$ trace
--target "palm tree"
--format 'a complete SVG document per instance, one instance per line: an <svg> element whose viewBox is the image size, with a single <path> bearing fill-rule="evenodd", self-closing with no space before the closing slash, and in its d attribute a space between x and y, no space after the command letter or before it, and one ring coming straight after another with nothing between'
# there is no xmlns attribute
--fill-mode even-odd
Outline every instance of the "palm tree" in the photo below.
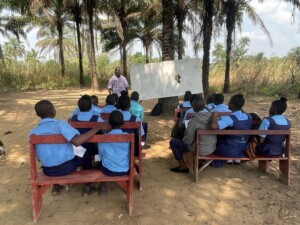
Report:
<svg viewBox="0 0 300 225"><path fill-rule="evenodd" d="M79 66L79 77L80 87L84 87L85 85L83 74L82 50L81 39L80 30L80 26L82 22L83 4L80 0L72 0L67 6L67 8L70 12L72 16L75 23L76 29L77 44L78 48Z"/></svg>
<svg viewBox="0 0 300 225"><path fill-rule="evenodd" d="M11 58L14 58L16 60L19 58L23 57L25 54L25 46L22 44L23 43L16 38L14 38L7 42L5 43L3 48L4 50L4 54Z"/></svg>
<svg viewBox="0 0 300 225"><path fill-rule="evenodd" d="M249 0L223 0L223 12L226 17L225 21L227 33L226 42L226 59L225 78L224 83L223 92L226 93L230 91L230 70L231 62L230 64L232 48L233 40L233 33L236 27L237 26L241 26L242 16L245 11L249 17L252 21L255 24L259 23L264 33L266 34L270 41L270 42L272 46L272 42L271 37L263 22L259 16L255 11L253 7L249 4Z"/></svg>
<svg viewBox="0 0 300 225"><path fill-rule="evenodd" d="M174 5L173 0L162 0L162 22L163 26L162 33L162 61L173 60L174 60ZM178 97L168 97L166 98L161 98L158 100L164 107L164 111L165 113L169 113L173 111L174 109L178 104Z"/></svg>

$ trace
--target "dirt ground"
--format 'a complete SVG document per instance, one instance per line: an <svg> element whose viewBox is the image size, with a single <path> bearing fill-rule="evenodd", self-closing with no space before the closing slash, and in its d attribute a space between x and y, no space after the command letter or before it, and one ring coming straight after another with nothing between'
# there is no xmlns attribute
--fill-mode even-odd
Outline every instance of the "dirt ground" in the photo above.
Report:
<svg viewBox="0 0 300 225"><path fill-rule="evenodd" d="M172 116L150 117L150 111L156 102L152 100L141 103L145 108L145 119L149 124L148 144L152 147L147 152L143 162L144 180L143 190L139 191L135 185L134 194L133 217L128 217L125 201L126 197L123 191L114 184L109 184L110 192L107 197L100 197L96 192L89 197L81 197L82 185L75 185L69 190L63 190L59 196L51 196L50 190L44 195L43 210L39 220L39 224L92 224L194 224L221 225L241 224L245 225L262 224L300 224L300 159L299 121L300 113L299 99L290 99L288 103L288 109L285 114L292 121L292 144L291 187L286 186L278 180L278 164L272 161L270 170L268 174L258 172L256 162L248 162L239 166L231 166L227 165L222 168L206 168L202 173L198 184L194 183L192 175L188 174L174 174L168 170L176 164L168 145L170 136L170 131L173 125ZM30 175L29 158L28 131L36 125L39 119L34 112L34 104L41 99L48 99L53 102L57 110L56 118L66 120L76 105L77 101L81 94L86 93L91 94L90 90L60 90L58 91L0 92L0 138L6 147L7 157L0 157L0 224L32 224L31 196L29 179ZM247 97L245 111L250 112L256 111L261 117L266 116L271 101L276 98L254 97ZM107 91L94 92L103 104Z"/></svg>

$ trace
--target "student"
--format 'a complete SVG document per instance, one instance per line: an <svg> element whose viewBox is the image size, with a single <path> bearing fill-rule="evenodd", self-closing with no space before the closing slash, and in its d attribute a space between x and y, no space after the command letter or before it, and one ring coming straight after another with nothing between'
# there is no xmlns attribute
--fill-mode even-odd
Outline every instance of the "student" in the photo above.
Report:
<svg viewBox="0 0 300 225"><path fill-rule="evenodd" d="M36 127L30 131L29 135L47 135L60 134L64 136L70 143L58 144L40 144L36 145L36 155L38 159L41 163L44 174L50 176L62 176L70 174L77 170L78 167L82 165L83 158L85 158L85 154L82 158L74 155L73 147L72 144L78 146L82 144L96 134L100 130L100 126L96 126L89 131L81 135L77 130L70 126L67 122L60 120L54 119L56 111L53 105L50 101L46 100L42 100L35 104L35 109L36 113L41 119L37 127ZM58 184L54 184L52 190L52 194L57 195L62 187Z"/></svg>
<svg viewBox="0 0 300 225"><path fill-rule="evenodd" d="M182 140L174 138L170 140L170 147L173 153L175 158L178 162L180 166L169 169L173 172L184 173L188 173L189 170L183 158L182 153L188 151L194 152L196 143L195 138L195 133L197 129L209 129L209 122L211 117L211 113L201 113L205 106L205 102L204 99L197 98L199 99L194 100L192 104L195 113L193 115L190 121L186 130L185 129L185 134ZM200 155L207 155L211 154L215 150L217 139L215 135L207 135L201 136L200 143Z"/></svg>
<svg viewBox="0 0 300 225"><path fill-rule="evenodd" d="M147 122L143 122L144 116L144 108L138 103L139 99L139 93L135 91L131 93L131 102L129 111L134 115L138 117L139 117L142 122L142 124L145 134L142 138L142 146L144 146L146 141L148 128L148 124Z"/></svg>
<svg viewBox="0 0 300 225"><path fill-rule="evenodd" d="M187 110L184 115L183 118L182 123L184 124L187 119L188 121L188 114L190 113L194 113L194 109L192 108L188 110ZM197 99L201 99L199 95L197 94L192 94L191 98L190 99L190 103L192 106L193 101ZM200 111L203 112L209 112L205 107Z"/></svg>
<svg viewBox="0 0 300 225"><path fill-rule="evenodd" d="M214 106L210 111L213 112L232 112L227 108L229 107L224 104L224 95L220 93L218 93L214 94L213 102Z"/></svg>
<svg viewBox="0 0 300 225"><path fill-rule="evenodd" d="M101 109L101 113L110 113L118 108L115 107L115 99L114 95L111 95L111 94L107 96L105 102L106 100L106 106Z"/></svg>
<svg viewBox="0 0 300 225"><path fill-rule="evenodd" d="M287 107L287 100L285 97L281 97L280 100L277 100L273 101L269 110L269 117L264 118L259 128L259 130L288 130L291 128L291 124L289 120L284 116L282 114L286 111ZM283 144L285 140L285 136L283 135L260 135L261 138L260 143L262 143L258 146L257 155L272 156L280 156L284 154L284 148Z"/></svg>
<svg viewBox="0 0 300 225"><path fill-rule="evenodd" d="M129 168L129 157L130 159L129 143L99 143L98 146L99 155L101 156L101 170L105 175L110 176L120 176L128 174ZM109 123L112 127L112 130L108 133L103 135L118 134L128 134L122 131L121 127L124 123L124 119L123 115L120 111L116 110L109 114Z"/></svg>
<svg viewBox="0 0 300 225"><path fill-rule="evenodd" d="M215 93L207 97L206 104L209 111L212 111L213 108L215 108L214 101L214 97Z"/></svg>
<svg viewBox="0 0 300 225"><path fill-rule="evenodd" d="M83 95L78 101L78 106L80 110L81 111L77 114L72 116L70 119L71 122L103 122L103 120L100 116L94 115L92 114L91 109L92 105L92 101L91 97L87 95ZM87 143L82 145L86 150L86 156L82 163L82 166L83 170L90 169L92 169L92 158L98 151L94 143ZM80 128L78 129L77 129L81 134L85 133L91 129ZM89 192L88 188L86 188L86 193L83 194L88 194Z"/></svg>
<svg viewBox="0 0 300 225"><path fill-rule="evenodd" d="M177 108L190 108L192 107L190 101L191 95L192 97L192 92L190 91L186 91L184 97L184 102L180 104L179 104Z"/></svg>
<svg viewBox="0 0 300 225"><path fill-rule="evenodd" d="M90 112L94 114L92 115L98 115L99 117L101 110L100 108L95 106L96 105L92 105ZM80 111L79 107L76 107L72 113L71 114L70 118L75 115L79 113Z"/></svg>
<svg viewBox="0 0 300 225"><path fill-rule="evenodd" d="M141 122L140 118L134 115L129 112L130 106L130 100L129 96L124 93L123 94L120 98L119 96L119 109L123 115L124 119L124 121L135 122ZM138 155L138 149L139 144L135 138L135 155ZM127 129L123 131L125 131L129 133L135 133L135 137L137 138L138 137L134 130L129 129L128 131ZM144 135L146 135L142 125L142 122L141 125L141 133L142 139Z"/></svg>
<svg viewBox="0 0 300 225"><path fill-rule="evenodd" d="M245 101L242 94L239 94L232 96L228 104L229 108L232 112L229 116L221 116L219 120L218 112L213 112L213 115L211 125L211 129L217 130L218 129L222 130L223 129L246 130L251 129L252 124L252 120L251 116L242 111L242 107L244 106ZM230 135L228 136L223 136L219 138L217 144L216 149L214 154L231 157L245 157L245 151L248 145L248 135ZM222 164L224 163L216 161L215 164L216 167L224 165ZM239 164L239 160L235 160L233 164L238 164ZM232 164L233 163L229 161L228 163Z"/></svg>
<svg viewBox="0 0 300 225"><path fill-rule="evenodd" d="M118 102L119 97L118 94L114 93L112 94L115 98L115 106L118 110L119 109Z"/></svg>
<svg viewBox="0 0 300 225"><path fill-rule="evenodd" d="M97 96L96 95L92 95L91 97L90 95L92 102L92 107L94 107L94 110L98 111L100 113L102 109L97 105L99 105L99 101Z"/></svg>

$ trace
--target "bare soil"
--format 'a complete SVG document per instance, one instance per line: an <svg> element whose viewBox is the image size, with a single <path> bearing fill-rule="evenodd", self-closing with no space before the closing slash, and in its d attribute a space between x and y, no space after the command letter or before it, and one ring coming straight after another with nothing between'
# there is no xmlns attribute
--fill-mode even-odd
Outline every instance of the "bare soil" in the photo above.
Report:
<svg viewBox="0 0 300 225"><path fill-rule="evenodd" d="M38 224L88 224L142 224L194 224L221 225L241 224L245 225L262 224L300 224L300 179L299 175L300 167L300 152L299 127L300 107L298 99L290 99L286 116L292 121L292 144L291 187L286 186L278 180L278 166L276 162L272 162L268 174L258 172L256 162L248 162L238 166L231 166L227 165L221 168L207 168L200 174L201 178L198 184L194 183L192 175L186 174L174 174L168 170L177 164L169 148L170 131L173 125L172 115L168 116L151 117L150 112L157 101L145 101L141 104L145 107L145 119L149 124L148 144L152 147L147 152L143 162L144 180L143 190L139 191L135 185L134 194L134 209L132 218L128 216L125 201L126 197L123 191L114 184L109 184L110 191L108 197L100 197L96 192L89 197L81 197L82 185L73 185L70 190L63 190L59 196L51 196L50 190L44 195L43 210ZM30 175L28 135L29 130L36 126L39 120L34 111L34 104L41 99L48 99L53 102L57 110L56 118L66 120L76 105L80 95L85 93L92 94L90 90L74 90L18 92L0 92L0 138L6 147L7 157L0 157L0 224L32 224L31 196L29 179ZM270 103L275 98L257 97L247 97L245 111L250 112L256 112L262 117L267 115ZM107 92L92 92L97 95L102 105Z"/></svg>

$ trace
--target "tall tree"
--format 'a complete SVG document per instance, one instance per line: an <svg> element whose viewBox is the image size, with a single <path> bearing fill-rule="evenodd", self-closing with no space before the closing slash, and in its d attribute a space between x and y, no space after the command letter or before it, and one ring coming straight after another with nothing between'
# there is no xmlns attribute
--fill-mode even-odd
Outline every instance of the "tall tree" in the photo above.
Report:
<svg viewBox="0 0 300 225"><path fill-rule="evenodd" d="M4 53L7 57L14 58L16 61L18 58L22 58L25 54L25 48L24 44L17 39L18 38L14 38L10 40L11 41L5 43L3 47Z"/></svg>
<svg viewBox="0 0 300 225"><path fill-rule="evenodd" d="M162 61L174 60L174 15L174 4L173 0L162 0L162 22L163 26L162 31ZM164 113L169 113L173 111L174 109L178 104L178 97L169 97L165 98L160 98L158 103L162 103L164 109Z"/></svg>
<svg viewBox="0 0 300 225"><path fill-rule="evenodd" d="M75 23L76 29L76 33L78 50L79 68L79 78L80 86L81 88L85 86L85 84L83 74L83 61L82 50L81 39L80 28L82 21L83 3L79 0L71 0L67 6L67 7L71 14Z"/></svg>

